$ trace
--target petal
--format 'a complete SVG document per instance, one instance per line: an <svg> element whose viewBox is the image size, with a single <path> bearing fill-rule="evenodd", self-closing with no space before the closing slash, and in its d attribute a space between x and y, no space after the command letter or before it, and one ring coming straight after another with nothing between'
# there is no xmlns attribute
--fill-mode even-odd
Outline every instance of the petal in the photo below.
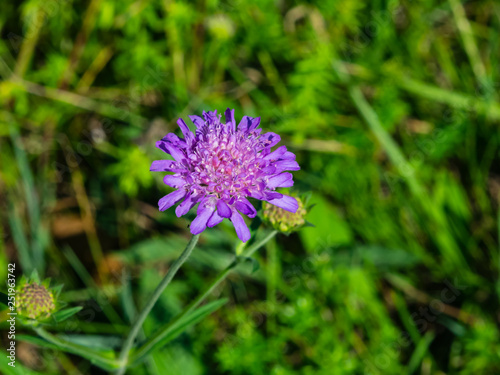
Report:
<svg viewBox="0 0 500 375"><path fill-rule="evenodd" d="M191 140L193 137L193 133L191 132L186 124L182 118L177 119L177 123L180 128L185 140Z"/></svg>
<svg viewBox="0 0 500 375"><path fill-rule="evenodd" d="M203 110L202 115L206 122L212 123L217 122L218 118L217 115L217 110L213 110L215 111L210 111L206 112L204 111Z"/></svg>
<svg viewBox="0 0 500 375"><path fill-rule="evenodd" d="M279 199L283 197L283 194L273 191L265 191L264 195L264 199L260 199L269 201L275 199Z"/></svg>
<svg viewBox="0 0 500 375"><path fill-rule="evenodd" d="M177 217L180 217L184 215L189 212L189 211L197 202L197 200L193 199L193 195L191 195L186 199L181 203L181 204L177 206L175 212Z"/></svg>
<svg viewBox="0 0 500 375"><path fill-rule="evenodd" d="M268 202L287 211L294 213L297 211L298 207L298 203L296 199L290 196L284 195L282 196L284 197L277 199L269 200Z"/></svg>
<svg viewBox="0 0 500 375"><path fill-rule="evenodd" d="M261 173L262 172L269 175L281 172L282 171L278 171L276 167L271 165L270 165L261 169Z"/></svg>
<svg viewBox="0 0 500 375"><path fill-rule="evenodd" d="M174 188L178 188L183 187L186 183L185 179L183 177L172 175L167 175L163 177L163 182L167 185Z"/></svg>
<svg viewBox="0 0 500 375"><path fill-rule="evenodd" d="M250 125L248 130L251 131L252 131L258 127L260 123L261 118L259 117L252 119L251 125Z"/></svg>
<svg viewBox="0 0 500 375"><path fill-rule="evenodd" d="M166 147L167 149L169 154L177 161L183 161L185 158L185 154L177 147L171 144L168 144L167 142Z"/></svg>
<svg viewBox="0 0 500 375"><path fill-rule="evenodd" d="M286 151L288 152L285 152L281 158L281 160L295 160L296 158L295 154L291 153L293 152Z"/></svg>
<svg viewBox="0 0 500 375"><path fill-rule="evenodd" d="M300 170L300 167L298 163L294 160L280 160L282 161L278 161L275 165L276 169L276 173L279 173L283 171L289 170L293 171Z"/></svg>
<svg viewBox="0 0 500 375"><path fill-rule="evenodd" d="M268 132L261 136L260 139L261 143L266 147L272 147L278 143L281 139L279 135L275 133L271 132Z"/></svg>
<svg viewBox="0 0 500 375"><path fill-rule="evenodd" d="M176 161L170 160L154 160L150 168L150 171L169 171L172 166L175 162Z"/></svg>
<svg viewBox="0 0 500 375"><path fill-rule="evenodd" d="M176 134L172 133L168 133L165 137L163 137L161 141L165 141L168 145L169 143L177 147L181 148L185 148L186 144L186 141L183 139L179 138Z"/></svg>
<svg viewBox="0 0 500 375"><path fill-rule="evenodd" d="M226 124L228 125L231 132L234 133L236 129L236 124L234 115L235 111L234 109L230 110L232 109L227 108L225 112Z"/></svg>
<svg viewBox="0 0 500 375"><path fill-rule="evenodd" d="M169 152L166 146L167 144L167 142L163 140L161 140L156 142L156 147L160 149L166 153L168 154Z"/></svg>
<svg viewBox="0 0 500 375"><path fill-rule="evenodd" d="M278 175L276 175L270 178L269 179L267 183L267 187L273 189L271 188L284 187L289 187L293 186L293 177L291 173L286 172Z"/></svg>
<svg viewBox="0 0 500 375"><path fill-rule="evenodd" d="M218 211L214 211L212 215L208 221L207 224L208 227L213 227L217 225L223 221L225 219L219 215Z"/></svg>
<svg viewBox="0 0 500 375"><path fill-rule="evenodd" d="M237 202L236 201L235 208L244 214L251 218L253 218L257 215L257 211L256 210L253 206L248 200L244 198L240 198Z"/></svg>
<svg viewBox="0 0 500 375"><path fill-rule="evenodd" d="M190 226L190 230L192 234L196 235L202 233L206 229L208 221L215 209L215 205L204 205L202 201L198 208L197 213L197 217L193 221Z"/></svg>
<svg viewBox="0 0 500 375"><path fill-rule="evenodd" d="M265 195L260 192L261 191L253 190L248 190L248 196L249 196L256 199L261 200L268 200L265 196Z"/></svg>
<svg viewBox="0 0 500 375"><path fill-rule="evenodd" d="M196 127L199 128L204 127L202 126L206 123L205 122L201 117L194 115L189 116L189 117Z"/></svg>
<svg viewBox="0 0 500 375"><path fill-rule="evenodd" d="M183 190L177 190L161 198L158 203L160 211L164 211L171 207L185 196L186 192Z"/></svg>
<svg viewBox="0 0 500 375"><path fill-rule="evenodd" d="M247 242L251 237L250 231L247 226L242 216L235 210L234 209L231 218L231 220L235 228L235 230L239 239L243 242Z"/></svg>
<svg viewBox="0 0 500 375"><path fill-rule="evenodd" d="M281 156L283 156L287 150L286 146L281 146L266 156L265 155L264 160L268 160L273 161L280 159Z"/></svg>
<svg viewBox="0 0 500 375"><path fill-rule="evenodd" d="M243 132L247 131L250 127L252 123L253 118L248 116L243 116L239 124L238 125L238 131L243 131Z"/></svg>
<svg viewBox="0 0 500 375"><path fill-rule="evenodd" d="M217 210L220 216L224 218L230 218L231 216L231 210L230 208L224 200L221 199L217 201Z"/></svg>

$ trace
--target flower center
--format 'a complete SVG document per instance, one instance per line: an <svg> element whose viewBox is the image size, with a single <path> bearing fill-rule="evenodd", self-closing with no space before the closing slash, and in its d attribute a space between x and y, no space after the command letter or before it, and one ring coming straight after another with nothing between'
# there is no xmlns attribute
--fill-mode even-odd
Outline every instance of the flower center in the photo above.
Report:
<svg viewBox="0 0 500 375"><path fill-rule="evenodd" d="M257 151L258 137L247 135L243 133L230 133L225 130L222 124L216 124L205 128L197 136L197 140L193 145L191 158L194 166L194 171L190 176L193 180L193 187L198 188L207 194L230 200L234 198L238 199L242 195L248 195L248 191L258 184L262 179L258 177L261 167Z"/></svg>

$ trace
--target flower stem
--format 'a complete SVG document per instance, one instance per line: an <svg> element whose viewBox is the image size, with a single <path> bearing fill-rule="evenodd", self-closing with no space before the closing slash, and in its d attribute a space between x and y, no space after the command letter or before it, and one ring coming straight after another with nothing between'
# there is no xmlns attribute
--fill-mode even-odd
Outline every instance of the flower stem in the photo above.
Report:
<svg viewBox="0 0 500 375"><path fill-rule="evenodd" d="M133 360L134 363L139 361L148 353L152 350L154 346L162 340L170 327L172 325L182 319L191 312L209 296L213 291L240 263L242 258L249 257L274 237L279 232L275 230L268 234L263 238L247 249L243 251L242 256L236 258L222 271L218 275L204 291L194 300L178 315L170 322L158 330L156 334L151 337L134 353Z"/></svg>
<svg viewBox="0 0 500 375"><path fill-rule="evenodd" d="M200 235L193 235L191 239L182 253L174 262L163 279L157 287L144 308L136 319L124 343L119 357L119 361L121 365L120 369L115 373L118 375L124 375L128 362L129 353L138 334L142 325L158 299L164 290L168 285L184 262L187 260L198 241Z"/></svg>
<svg viewBox="0 0 500 375"><path fill-rule="evenodd" d="M228 276L228 274L236 268L240 262L241 258L237 258L223 270L217 276L202 294L199 295L195 300L190 303L187 307L181 314L178 318L181 318L189 313L205 300L206 297L210 295L215 288ZM260 248L272 239L279 231L274 230L258 242L246 250L243 251L242 257L250 257L254 253Z"/></svg>
<svg viewBox="0 0 500 375"><path fill-rule="evenodd" d="M266 236L258 242L253 245L247 249L242 251L243 252L242 256L246 257L250 257L254 253L273 238L278 232L277 230L273 230Z"/></svg>

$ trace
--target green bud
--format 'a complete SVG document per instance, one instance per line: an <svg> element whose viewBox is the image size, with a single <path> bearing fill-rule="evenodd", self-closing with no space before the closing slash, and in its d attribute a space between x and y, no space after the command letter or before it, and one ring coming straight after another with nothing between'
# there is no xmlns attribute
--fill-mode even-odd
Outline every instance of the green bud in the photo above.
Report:
<svg viewBox="0 0 500 375"><path fill-rule="evenodd" d="M50 316L56 309L54 296L52 292L43 285L40 284L35 281L28 282L21 286L17 294L17 313L22 316L32 319L44 319Z"/></svg>
<svg viewBox="0 0 500 375"><path fill-rule="evenodd" d="M266 202L263 203L263 213L264 219L270 223L275 229L285 233L287 233L298 230L302 226L305 224L305 216L307 212L301 199L297 197L295 197L298 203L298 210L294 213L290 212Z"/></svg>

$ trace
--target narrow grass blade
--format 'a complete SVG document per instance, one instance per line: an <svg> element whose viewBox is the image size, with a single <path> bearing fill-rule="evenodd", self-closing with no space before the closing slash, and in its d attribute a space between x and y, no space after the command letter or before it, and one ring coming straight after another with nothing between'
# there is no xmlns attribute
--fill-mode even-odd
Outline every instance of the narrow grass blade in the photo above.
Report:
<svg viewBox="0 0 500 375"><path fill-rule="evenodd" d="M161 348L185 331L186 329L195 324L218 309L226 303L227 303L227 299L221 299L207 304L178 320L174 320L169 324L161 329L140 348L132 357L132 362L136 363L142 360L146 356L152 352Z"/></svg>
<svg viewBox="0 0 500 375"><path fill-rule="evenodd" d="M415 372L427 353L430 345L434 339L435 335L433 331L428 331L422 338L418 343L413 353L408 365L407 370L407 374L412 374Z"/></svg>

